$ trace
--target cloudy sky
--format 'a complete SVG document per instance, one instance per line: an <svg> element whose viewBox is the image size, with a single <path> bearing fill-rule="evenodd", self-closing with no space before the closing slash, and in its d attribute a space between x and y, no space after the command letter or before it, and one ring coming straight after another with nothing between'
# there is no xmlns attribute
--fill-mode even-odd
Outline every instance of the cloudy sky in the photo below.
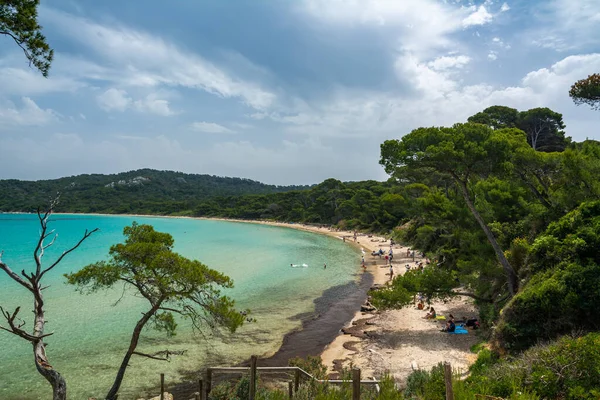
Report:
<svg viewBox="0 0 600 400"><path fill-rule="evenodd" d="M600 2L596 0L509 0L505 1L429 0L176 0L169 2L162 0L45 0L39 18L56 57L48 80L29 68L20 50L7 38L0 36L0 178L39 179L86 173L112 173L145 167L251 178L273 184L310 184L332 177L343 180L386 179L378 160L380 143L386 139L398 138L419 126L450 125L496 103L522 109L546 106L564 114L568 134L576 140L600 139L600 112L572 105L567 92L573 82L600 70Z"/></svg>

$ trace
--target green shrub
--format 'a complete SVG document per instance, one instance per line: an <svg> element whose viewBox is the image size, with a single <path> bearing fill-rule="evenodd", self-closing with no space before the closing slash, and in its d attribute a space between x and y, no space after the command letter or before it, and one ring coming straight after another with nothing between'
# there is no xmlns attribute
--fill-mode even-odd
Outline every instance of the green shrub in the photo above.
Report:
<svg viewBox="0 0 600 400"><path fill-rule="evenodd" d="M477 361L470 366L469 371L475 374L480 374L499 361L499 354L496 352L486 348L481 348L478 353Z"/></svg>
<svg viewBox="0 0 600 400"><path fill-rule="evenodd" d="M417 370L410 374L407 380L407 386L404 392L405 396L410 399L437 400L444 400L445 396L444 365L440 362L429 371Z"/></svg>
<svg viewBox="0 0 600 400"><path fill-rule="evenodd" d="M570 264L564 267L537 274L522 291L512 299L502 312L502 316L496 328L493 336L502 347L511 351L521 351L527 349L541 340L549 340L576 330L584 330L591 331L600 329L600 266L595 264L584 265Z"/></svg>

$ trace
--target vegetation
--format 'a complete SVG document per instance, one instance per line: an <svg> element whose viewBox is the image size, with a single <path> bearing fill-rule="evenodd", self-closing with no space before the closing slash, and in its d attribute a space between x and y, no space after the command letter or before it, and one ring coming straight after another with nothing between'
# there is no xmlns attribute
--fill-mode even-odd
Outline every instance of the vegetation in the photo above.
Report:
<svg viewBox="0 0 600 400"><path fill-rule="evenodd" d="M48 44L45 37L41 31L42 27L38 23L38 16L37 11L39 4L39 0L3 0L0 4L0 35L4 35L12 39L23 51L29 63L39 70L47 78L53 58L53 51Z"/></svg>
<svg viewBox="0 0 600 400"><path fill-rule="evenodd" d="M29 212L36 209L39 204L45 204L48 198L54 197L58 192L63 194L61 203L57 205L56 212L97 213L121 214L126 213L169 215L176 214L189 214L201 201L218 196L226 196L250 194L264 194L309 188L304 186L282 186L268 185L247 179L219 177L207 175L187 174L178 172L143 169L112 175L82 175L51 180L32 181L0 180L0 211L11 212Z"/></svg>
<svg viewBox="0 0 600 400"><path fill-rule="evenodd" d="M507 359L503 359L493 352L485 348L480 351L477 361L470 367L470 375L465 379L454 378L453 383L455 399L476 400L478 395L494 396L506 399L533 400L544 399L597 399L600 395L600 334L592 333L582 337L564 337L552 344L535 346L517 357ZM409 376L405 394L409 399L430 400L443 400L445 396L442 365L438 365L430 371L415 371Z"/></svg>
<svg viewBox="0 0 600 400"><path fill-rule="evenodd" d="M576 105L587 104L593 109L598 110L600 109L600 74L593 74L584 79L580 80L573 84L569 92L570 97L571 97Z"/></svg>
<svg viewBox="0 0 600 400"><path fill-rule="evenodd" d="M528 142L534 150L548 152L559 151L563 151L571 139L566 138L563 130L565 126L562 119L562 114L557 113L547 108L536 108L521 112L513 108L502 106L492 106L468 118L468 122L484 124L495 130L510 128L516 128L521 130L526 133Z"/></svg>
<svg viewBox="0 0 600 400"><path fill-rule="evenodd" d="M46 333L45 329L47 321L45 317L45 306L43 292L48 287L43 285L43 277L52 270L70 253L76 249L98 229L86 231L78 243L66 250L53 262L45 267L43 261L44 252L55 243L58 234L54 235L54 230L48 230L49 219L58 200L56 198L45 213L38 209L37 214L40 224L40 235L33 253L35 268L27 273L24 268L20 275L12 270L10 266L2 261L2 251L0 251L0 269L6 273L11 279L23 287L32 295L34 304L33 313L33 321L31 333L25 328L26 322L19 316L20 306L13 311L6 310L0 305L0 311L7 325L0 325L0 329L15 335L31 343L33 348L34 363L37 370L52 386L54 400L67 400L67 384L63 377L50 363L46 352L47 340L54 332ZM46 241L50 238L50 242Z"/></svg>
<svg viewBox="0 0 600 400"><path fill-rule="evenodd" d="M68 283L79 286L80 291L89 293L110 288L120 283L148 301L149 307L135 326L130 343L112 386L105 399L116 400L118 392L130 360L133 355L141 356L159 360L169 360L169 351L162 351L149 354L137 351L138 342L142 331L148 322L154 329L165 332L169 336L175 335L176 327L175 314L190 321L195 329L202 329L206 324L211 328L224 327L233 333L244 321L246 312L241 313L234 310L234 302L229 297L221 295L219 288L232 288L234 283L228 277L210 268L198 261L185 258L173 251L174 240L170 234L155 231L152 226L134 224L124 228L125 242L111 246L109 253L110 257L109 261L101 261L87 266L77 272L66 275Z"/></svg>

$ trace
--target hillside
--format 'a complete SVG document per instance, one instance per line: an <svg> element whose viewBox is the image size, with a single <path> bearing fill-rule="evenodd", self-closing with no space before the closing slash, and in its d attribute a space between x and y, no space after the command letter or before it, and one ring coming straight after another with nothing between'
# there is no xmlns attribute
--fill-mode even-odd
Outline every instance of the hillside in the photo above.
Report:
<svg viewBox="0 0 600 400"><path fill-rule="evenodd" d="M143 169L116 174L106 175L101 174L81 175L50 180L31 181L9 180L0 180L0 212L13 212L20 211L29 212L46 203L59 192L62 198L56 211L71 212L114 213L129 213L169 214L191 209L198 203L214 197L251 194L265 194L306 189L310 186L283 186L269 185L248 179L224 177L147 169Z"/></svg>

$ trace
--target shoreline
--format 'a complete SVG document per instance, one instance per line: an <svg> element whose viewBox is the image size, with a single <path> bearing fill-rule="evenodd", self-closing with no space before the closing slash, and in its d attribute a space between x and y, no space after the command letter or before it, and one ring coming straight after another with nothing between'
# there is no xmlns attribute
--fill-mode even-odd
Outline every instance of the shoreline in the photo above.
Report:
<svg viewBox="0 0 600 400"><path fill-rule="evenodd" d="M473 331L468 335L448 335L441 332L439 322L421 319L425 312L410 306L397 310L362 312L360 298L366 299L368 290L374 285L386 285L389 280L389 267L384 259L369 254L382 248L387 253L390 246L388 240L380 235L360 234L354 243L352 231L333 231L326 227L271 221L202 217L123 214L54 213L58 215L87 215L194 219L257 224L295 229L335 237L340 240L346 237L345 243L365 251L366 270L361 278L354 295L342 298L337 304L345 306L346 317L341 325L327 326L327 311L302 322L302 327L285 335L281 346L272 356L258 359L261 365L268 366L287 364L287 356L319 356L331 376L335 376L342 367L347 367L351 364L362 369L364 377L376 379L388 371L402 386L410 373L416 369L429 369L440 362L450 361L457 370L465 370L477 358L470 351L470 347L480 341ZM439 315L451 313L457 317L477 315L471 300L458 297L447 302L436 302L432 303ZM393 264L394 276L405 274L405 264L414 265L413 257L407 257L407 246L394 245L394 259ZM188 382L183 381L173 386L172 392L179 396L192 394L195 390ZM291 350L295 345L302 348L303 338L324 338L310 351L305 348L298 353ZM344 304L345 298L355 297L352 304ZM363 285L365 277L369 277L370 285ZM327 310L335 309L336 304L331 304ZM419 262L423 258L416 256L415 261ZM324 293L315 303L324 298ZM327 333L321 331L327 327Z"/></svg>

